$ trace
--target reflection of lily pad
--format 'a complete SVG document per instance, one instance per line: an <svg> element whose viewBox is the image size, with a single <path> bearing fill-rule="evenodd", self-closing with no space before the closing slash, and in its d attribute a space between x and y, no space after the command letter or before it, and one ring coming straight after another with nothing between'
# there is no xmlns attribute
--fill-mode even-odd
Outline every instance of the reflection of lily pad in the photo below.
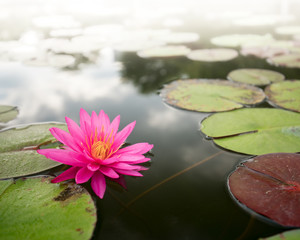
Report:
<svg viewBox="0 0 300 240"><path fill-rule="evenodd" d="M213 49L202 49L191 51L187 56L189 59L197 61L211 62L226 61L232 60L238 56L238 52L236 50L223 48L215 48Z"/></svg>
<svg viewBox="0 0 300 240"><path fill-rule="evenodd" d="M0 239L12 240L19 239L29 239L33 240L48 239L55 239L59 240L70 239L78 239L82 240L91 238L96 221L96 209L91 197L86 190L82 187L73 183L55 184L50 183L51 177L42 177L19 179L14 182L10 180L0 181Z"/></svg>
<svg viewBox="0 0 300 240"><path fill-rule="evenodd" d="M251 43L255 42L257 43L262 42L269 41L273 39L271 35L269 34L265 35L247 34L232 34L228 35L224 35L215 37L211 39L211 41L214 45L226 47L237 47L241 45L249 42Z"/></svg>
<svg viewBox="0 0 300 240"><path fill-rule="evenodd" d="M253 155L257 155L278 152L287 152L292 153L300 151L300 113L293 112L280 109L266 108L246 108L244 109L239 109L234 111L214 114L202 121L201 126L201 131L208 136L212 138L215 143L220 146L227 149L238 152Z"/></svg>
<svg viewBox="0 0 300 240"><path fill-rule="evenodd" d="M272 82L278 82L283 81L285 77L280 73L274 71L262 69L238 69L233 71L232 71L228 74L227 78L233 81L237 82L241 82L254 85L266 85L271 83Z"/></svg>
<svg viewBox="0 0 300 240"><path fill-rule="evenodd" d="M278 83L275 83L269 86L265 89L265 92L270 102L275 105L291 110L295 111L300 112L300 80L296 80L294 81L286 81Z"/></svg>
<svg viewBox="0 0 300 240"><path fill-rule="evenodd" d="M244 84L231 82L223 80L190 79L192 80L181 80L175 81L165 86L161 93L161 97L169 104L184 109L203 112L211 112L226 111L242 107L247 104L255 104L261 102L265 97L265 96L261 89Z"/></svg>
<svg viewBox="0 0 300 240"><path fill-rule="evenodd" d="M51 142L56 140L49 131L49 128L54 127L58 127L63 129L67 129L65 124L58 124L50 123L48 124L43 124L29 125L16 128L11 128L0 131L0 178L8 178L28 175L43 171L54 167L60 165L60 163L50 160L39 154L35 151L40 147L57 147L58 144L51 145Z"/></svg>
<svg viewBox="0 0 300 240"><path fill-rule="evenodd" d="M167 45L169 46L164 46L146 49L144 50L138 51L137 55L143 58L150 58L169 57L184 56L188 54L190 51L190 49L185 46L181 45L173 45L175 46Z"/></svg>
<svg viewBox="0 0 300 240"><path fill-rule="evenodd" d="M273 57L269 58L268 61L269 63L277 66L281 66L295 68L300 68L300 54L294 53L290 53L292 54L287 54Z"/></svg>
<svg viewBox="0 0 300 240"><path fill-rule="evenodd" d="M241 163L228 179L228 185L235 198L252 210L271 219L280 224L286 226L295 226L300 227L300 218L299 214L300 210L299 200L300 196L300 154L282 153L274 153L270 154L262 155Z"/></svg>
<svg viewBox="0 0 300 240"><path fill-rule="evenodd" d="M292 230L286 231L282 233L265 238L261 238L258 240L284 240L282 239L287 240L296 240L300 239L300 229L294 229L296 230Z"/></svg>
<svg viewBox="0 0 300 240"><path fill-rule="evenodd" d="M17 107L4 105L0 105L0 122L5 123L10 121L16 118L18 114L18 110Z"/></svg>

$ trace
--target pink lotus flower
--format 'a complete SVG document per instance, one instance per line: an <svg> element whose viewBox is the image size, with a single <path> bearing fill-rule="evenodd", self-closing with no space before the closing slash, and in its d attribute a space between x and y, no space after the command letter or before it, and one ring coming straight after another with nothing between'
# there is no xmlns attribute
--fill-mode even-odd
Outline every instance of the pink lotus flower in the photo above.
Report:
<svg viewBox="0 0 300 240"><path fill-rule="evenodd" d="M106 188L106 178L110 179L117 182L126 189L124 175L137 176L143 176L139 171L143 170L147 170L147 168L135 164L146 162L151 160L142 155L152 149L153 145L146 143L138 143L122 148L123 143L132 131L135 125L135 121L129 124L122 130L118 132L120 120L120 116L118 116L110 123L109 117L101 110L98 116L94 111L91 116L83 109L80 110L80 128L71 118L65 117L69 133L56 127L49 129L53 136L64 145L63 149L41 149L36 151L48 158L58 162L73 166L52 180L52 183L55 183L74 178L77 184L87 182L90 178L92 188L98 197L103 198Z"/></svg>

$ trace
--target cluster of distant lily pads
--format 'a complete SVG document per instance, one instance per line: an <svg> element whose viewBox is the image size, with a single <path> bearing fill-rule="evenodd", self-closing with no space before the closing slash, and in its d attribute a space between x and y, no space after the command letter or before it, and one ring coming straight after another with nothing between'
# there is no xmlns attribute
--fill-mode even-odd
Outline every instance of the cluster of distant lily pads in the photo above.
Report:
<svg viewBox="0 0 300 240"><path fill-rule="evenodd" d="M196 79L176 80L164 86L160 93L161 96L166 103L177 108L201 112L214 112L201 122L200 130L219 147L235 152L252 155L253 157L244 161L237 166L235 171L228 178L228 187L230 192L239 203L268 218L283 226L294 227L300 227L299 208L298 200L300 195L300 155L296 153L300 152L300 80L285 80L285 76L278 72L262 69L245 69L232 70L228 75L226 79ZM275 108L258 105L266 101Z"/></svg>

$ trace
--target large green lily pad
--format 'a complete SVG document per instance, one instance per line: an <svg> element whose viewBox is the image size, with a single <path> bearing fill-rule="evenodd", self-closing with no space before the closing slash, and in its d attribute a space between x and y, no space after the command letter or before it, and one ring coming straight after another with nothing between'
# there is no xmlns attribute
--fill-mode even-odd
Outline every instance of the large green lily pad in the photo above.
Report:
<svg viewBox="0 0 300 240"><path fill-rule="evenodd" d="M0 239L10 240L21 239L39 240L42 239L53 239L62 240L69 239L76 240L74 239L86 240L91 238L96 222L96 211L95 206L88 192L82 187L73 183L55 184L50 183L51 177L46 176L42 177L28 178L19 179L14 182L10 180L4 180L0 181Z"/></svg>
<svg viewBox="0 0 300 240"><path fill-rule="evenodd" d="M292 53L288 54L282 55L272 57L267 60L270 64L272 64L276 66L281 66L293 68L300 68L300 54L298 53Z"/></svg>
<svg viewBox="0 0 300 240"><path fill-rule="evenodd" d="M265 238L261 238L258 240L299 240L300 238L300 229L294 229L296 230L292 230L286 231L282 233Z"/></svg>
<svg viewBox="0 0 300 240"><path fill-rule="evenodd" d="M214 114L203 120L201 124L201 131L209 137L211 137L216 144L226 149L246 154L255 155L278 152L292 153L300 151L300 113L293 112L280 109L266 108L247 108L243 109L239 109L234 111Z"/></svg>
<svg viewBox="0 0 300 240"><path fill-rule="evenodd" d="M237 82L241 82L249 84L261 86L270 84L272 82L279 82L284 80L285 76L282 74L274 71L262 69L237 69L230 72L227 77L230 80Z"/></svg>
<svg viewBox="0 0 300 240"><path fill-rule="evenodd" d="M0 122L5 123L12 120L16 118L18 114L18 111L17 107L13 106L4 105L0 105Z"/></svg>
<svg viewBox="0 0 300 240"><path fill-rule="evenodd" d="M187 56L190 60L198 61L211 62L219 62L232 60L238 56L238 52L237 51L233 49L223 48L213 48L211 49L204 49L194 50L190 52Z"/></svg>
<svg viewBox="0 0 300 240"><path fill-rule="evenodd" d="M50 134L49 128L54 127L58 127L66 130L66 124L50 123L46 123L44 124L39 124L27 125L5 129L0 132L0 179L23 176L40 172L62 164L46 158L35 151L39 148L48 147L58 147L59 143L57 143L55 138Z"/></svg>
<svg viewBox="0 0 300 240"><path fill-rule="evenodd" d="M137 52L138 56L142 57L143 58L152 58L169 57L173 57L184 56L188 54L191 50L187 47L182 45L167 45L165 46L155 47L143 50Z"/></svg>
<svg viewBox="0 0 300 240"><path fill-rule="evenodd" d="M224 80L192 79L187 80L178 80L164 86L160 94L164 101L173 106L189 110L203 112L213 112L226 111L244 107L244 105L249 105L258 103L264 100L265 96L262 90L256 87L240 83L235 83Z"/></svg>
<svg viewBox="0 0 300 240"><path fill-rule="evenodd" d="M269 85L265 90L265 92L267 96L270 103L283 108L294 111L300 112L300 80L288 80L290 81L286 81Z"/></svg>

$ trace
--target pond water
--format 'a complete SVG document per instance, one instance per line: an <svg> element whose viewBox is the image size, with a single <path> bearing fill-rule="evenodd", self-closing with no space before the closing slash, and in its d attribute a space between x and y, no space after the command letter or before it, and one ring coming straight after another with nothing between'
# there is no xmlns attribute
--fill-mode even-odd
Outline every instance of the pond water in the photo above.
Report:
<svg viewBox="0 0 300 240"><path fill-rule="evenodd" d="M137 32L149 29L179 32L194 32L200 35L199 40L182 44L192 49L216 47L209 41L213 37L228 34L272 34L274 38L286 40L292 36L276 34L275 27L286 25L300 25L299 16L300 4L296 1L265 1L265 5L242 1L238 4L232 2L197 3L189 0L184 6L177 1L162 3L146 1L145 6L138 1L128 1L129 6L116 1L93 7L94 1L71 3L67 1L63 3L44 4L40 0L37 5L28 0L22 5L17 1L3 2L0 12L1 27L0 34L1 43L22 39L27 47L15 46L13 54L8 52L1 44L0 81L0 103L17 106L19 110L18 118L9 122L8 126L35 122L54 121L64 122L64 117L68 116L78 122L80 108L86 109L89 113L103 109L112 119L121 114L121 128L136 119L136 127L128 139L128 143L147 142L154 144L148 171L143 172L143 178L127 177L127 191L110 183L104 199L95 198L97 204L98 220L93 239L255 239L281 232L283 229L260 219L241 208L233 201L228 192L226 184L228 174L235 169L236 164L249 156L231 152L218 148L199 131L200 121L210 114L187 111L171 107L163 102L158 93L164 84L177 79L198 78L225 79L230 71L240 68L258 68L274 70L284 74L287 79L300 79L300 70L296 68L276 67L257 57L240 55L233 60L222 62L201 62L189 60L185 57L161 58L141 58L134 52L117 51L107 42L99 49L92 51L80 50L79 46L90 43L81 43L73 53L61 50L75 59L69 67L60 67L60 60L54 59L52 64L43 62L41 55L33 55L42 48L30 48L36 43L60 34L69 34L65 39L71 39L70 33L81 37L84 30L89 34L94 31L105 32L114 31L109 34L111 43L117 40L121 42L119 31L130 30ZM59 21L41 19L40 16L54 16L56 15L66 16ZM73 33L53 32L56 29L73 29ZM55 47L67 48L61 43L55 43ZM106 24L106 30L100 29L99 24ZM258 13L260 18L255 24L254 18ZM258 106L269 107L266 102ZM89 184L83 184L89 189Z"/></svg>

